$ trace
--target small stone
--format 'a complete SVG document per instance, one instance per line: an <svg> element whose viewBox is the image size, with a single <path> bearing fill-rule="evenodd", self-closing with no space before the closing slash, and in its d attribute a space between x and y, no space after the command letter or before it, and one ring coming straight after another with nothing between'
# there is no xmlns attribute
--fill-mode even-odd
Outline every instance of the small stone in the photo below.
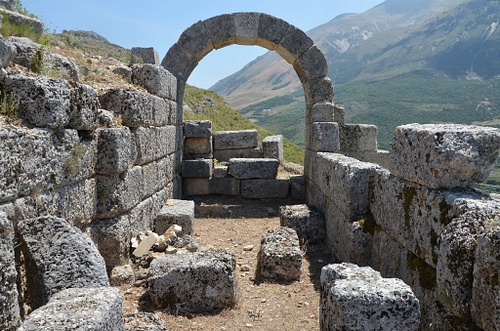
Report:
<svg viewBox="0 0 500 331"><path fill-rule="evenodd" d="M243 247L243 251L252 251L254 249L254 245L247 245Z"/></svg>
<svg viewBox="0 0 500 331"><path fill-rule="evenodd" d="M144 240L140 242L139 246L134 250L133 255L137 258L139 258L143 256L148 253L148 252L158 240L158 236L157 234L150 231L147 231L151 233L144 239Z"/></svg>
<svg viewBox="0 0 500 331"><path fill-rule="evenodd" d="M241 266L240 270L243 272L249 272L250 270L250 266L246 265L242 265L244 266Z"/></svg>
<svg viewBox="0 0 500 331"><path fill-rule="evenodd" d="M177 248L169 246L165 251L165 254L176 254L177 252Z"/></svg>

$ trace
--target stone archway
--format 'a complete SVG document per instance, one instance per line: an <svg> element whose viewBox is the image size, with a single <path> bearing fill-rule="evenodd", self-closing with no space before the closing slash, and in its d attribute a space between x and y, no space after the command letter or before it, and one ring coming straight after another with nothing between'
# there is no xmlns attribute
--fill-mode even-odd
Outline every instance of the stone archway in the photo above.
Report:
<svg viewBox="0 0 500 331"><path fill-rule="evenodd" d="M182 107L185 87L188 78L199 62L211 51L235 44L260 46L272 51L276 51L282 58L292 65L303 85L306 105L306 119L305 138L306 156L305 165L308 178L308 156L310 151L331 151L327 143L323 142L325 135L321 133L329 130L333 120L333 100L334 92L332 82L327 76L328 67L324 56L314 43L303 31L281 19L264 13L244 12L216 16L196 23L184 31L177 42L168 51L161 65L177 77L177 97L178 105ZM319 122L327 122L327 127L316 124ZM182 115L182 109L177 112ZM319 128L320 134L316 134Z"/></svg>

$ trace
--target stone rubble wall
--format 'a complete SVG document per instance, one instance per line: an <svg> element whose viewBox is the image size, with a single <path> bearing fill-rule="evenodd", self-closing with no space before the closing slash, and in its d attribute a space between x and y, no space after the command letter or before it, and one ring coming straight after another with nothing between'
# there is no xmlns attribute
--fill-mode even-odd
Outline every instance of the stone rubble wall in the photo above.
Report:
<svg viewBox="0 0 500 331"><path fill-rule="evenodd" d="M387 168L374 163L364 162L342 154L329 152L308 152L309 160L307 203L316 207L325 216L327 241L335 260L373 267L385 277L398 277L412 288L422 307L422 326L437 330L443 329L452 330L469 329L496 330L500 324L500 308L498 304L500 259L499 251L500 215L500 198L486 195L470 187L474 183L483 181L494 165L500 148L500 130L482 127L457 125L425 125L411 124L397 128ZM361 132L374 132L370 126L358 126L354 135L362 138ZM373 151L377 143L360 138L358 142L365 140Z"/></svg>
<svg viewBox="0 0 500 331"><path fill-rule="evenodd" d="M43 216L59 217L88 235L104 258L108 272L115 266L128 260L130 255L130 239L139 233L153 228L154 219L167 200L181 196L179 167L181 163L182 108L176 102L176 78L162 67L149 64L136 64L131 67L133 81L148 91L118 89L99 92L91 87L71 80L34 75L2 69L0 77L0 88L11 98L19 103L19 125L10 124L0 118L0 215L2 234L0 244L5 284L0 284L0 297L1 315L9 320L0 319L0 329L13 329L19 325L20 316L16 293L11 281L15 275L13 247L17 244L13 237L20 238L20 227L28 220ZM8 47L15 54L6 58L6 62L14 61L19 54L16 47ZM3 45L12 45L14 41L2 40ZM31 45L22 40L19 45Z"/></svg>

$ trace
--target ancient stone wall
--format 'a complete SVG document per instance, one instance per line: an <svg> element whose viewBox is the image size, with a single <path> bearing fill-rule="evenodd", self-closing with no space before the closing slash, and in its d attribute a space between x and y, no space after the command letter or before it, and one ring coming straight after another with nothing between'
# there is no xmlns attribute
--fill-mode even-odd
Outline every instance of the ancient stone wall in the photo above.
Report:
<svg viewBox="0 0 500 331"><path fill-rule="evenodd" d="M397 277L409 284L420 301L422 312L422 326L437 330L468 330L473 329L494 330L500 325L498 300L500 263L499 257L500 199L485 195L471 188L472 183L483 181L495 163L500 146L500 130L491 128L456 125L413 125L400 126L396 131L389 162L390 171L374 163L364 162L338 153L320 152L312 154L308 182L308 203L315 206L325 214L327 241L333 255L339 261L371 266L385 277Z"/></svg>

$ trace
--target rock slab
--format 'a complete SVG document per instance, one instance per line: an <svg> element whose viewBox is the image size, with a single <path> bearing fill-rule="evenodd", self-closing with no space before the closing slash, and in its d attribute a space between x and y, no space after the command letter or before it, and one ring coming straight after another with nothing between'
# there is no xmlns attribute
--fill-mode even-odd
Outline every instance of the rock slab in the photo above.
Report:
<svg viewBox="0 0 500 331"><path fill-rule="evenodd" d="M263 277L277 280L294 281L300 279L302 268L302 254L300 250L299 239L295 230L288 228L283 227L275 229L271 229L263 236L261 241L260 262L260 273Z"/></svg>

